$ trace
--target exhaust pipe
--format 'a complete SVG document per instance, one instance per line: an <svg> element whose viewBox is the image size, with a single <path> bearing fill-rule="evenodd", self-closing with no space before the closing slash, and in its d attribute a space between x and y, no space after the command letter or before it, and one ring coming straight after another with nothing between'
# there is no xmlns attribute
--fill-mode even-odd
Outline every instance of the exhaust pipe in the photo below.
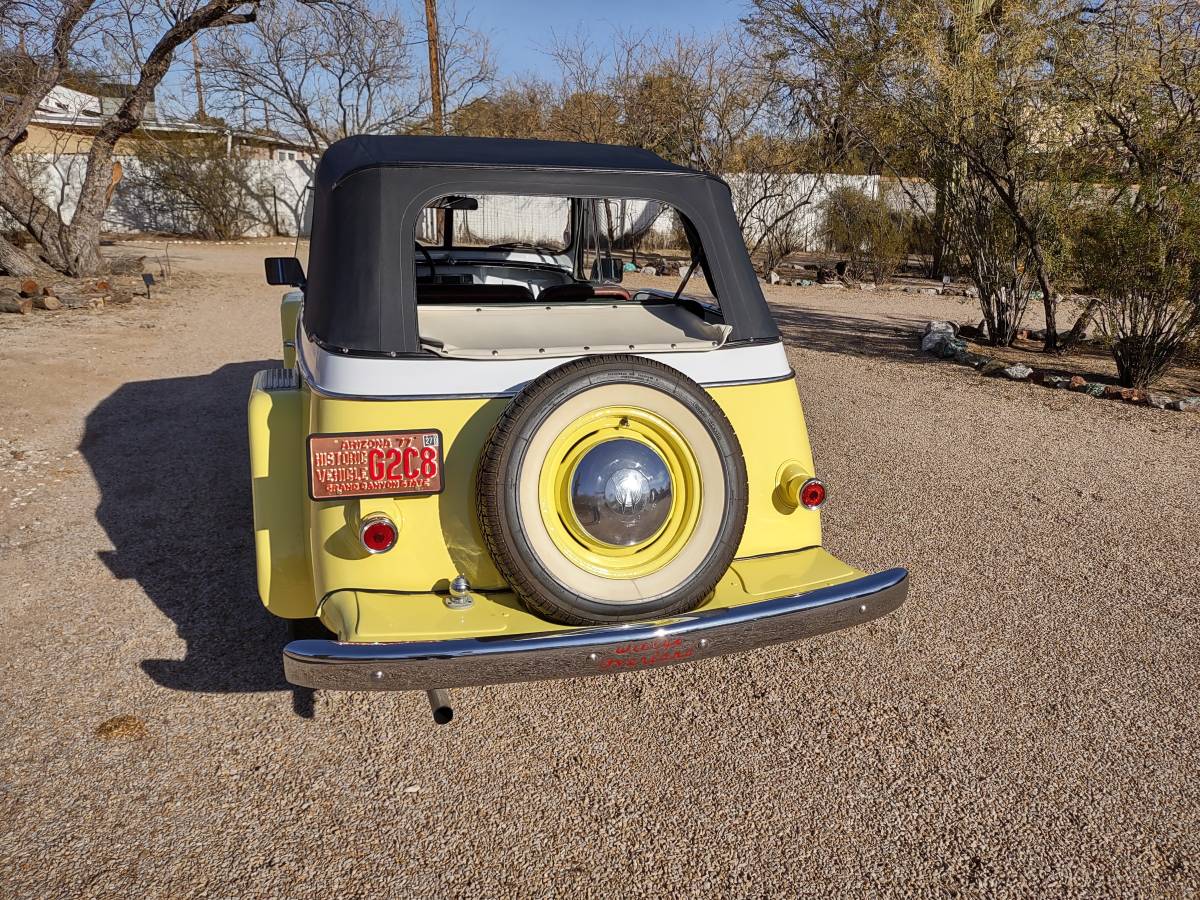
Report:
<svg viewBox="0 0 1200 900"><path fill-rule="evenodd" d="M451 703L449 691L445 689L434 689L426 692L430 704L433 717L436 724L443 725L450 723L454 716L454 712Z"/></svg>

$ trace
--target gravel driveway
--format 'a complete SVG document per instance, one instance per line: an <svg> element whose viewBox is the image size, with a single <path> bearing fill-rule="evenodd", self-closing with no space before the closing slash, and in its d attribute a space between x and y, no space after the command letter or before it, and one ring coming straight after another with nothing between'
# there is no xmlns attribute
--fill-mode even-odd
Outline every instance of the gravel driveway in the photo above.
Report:
<svg viewBox="0 0 1200 900"><path fill-rule="evenodd" d="M914 578L907 606L877 623L812 641L655 673L456 691L459 716L449 728L433 726L423 694L293 694L280 675L284 629L256 600L243 407L251 373L277 356L276 290L262 283L260 257L284 248L182 246L172 251L177 275L154 299L121 309L0 322L0 884L3 897L401 896L973 894L1192 895L1200 889L1200 419L993 380L918 355L906 330L936 315L971 317L955 300L779 287L768 290L790 344L821 473L831 486L826 546L863 569L908 565Z"/></svg>

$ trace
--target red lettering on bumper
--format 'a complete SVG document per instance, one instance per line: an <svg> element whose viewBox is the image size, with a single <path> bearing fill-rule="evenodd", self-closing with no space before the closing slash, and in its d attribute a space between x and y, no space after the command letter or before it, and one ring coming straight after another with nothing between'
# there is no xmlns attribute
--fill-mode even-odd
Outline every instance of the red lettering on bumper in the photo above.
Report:
<svg viewBox="0 0 1200 900"><path fill-rule="evenodd" d="M639 652L635 648L643 645L634 645L614 649L613 654L624 654L602 657L596 664L603 670L622 670L650 668L682 661L691 658L695 652L692 646L684 646L682 638L670 642L673 649L659 650L651 653Z"/></svg>

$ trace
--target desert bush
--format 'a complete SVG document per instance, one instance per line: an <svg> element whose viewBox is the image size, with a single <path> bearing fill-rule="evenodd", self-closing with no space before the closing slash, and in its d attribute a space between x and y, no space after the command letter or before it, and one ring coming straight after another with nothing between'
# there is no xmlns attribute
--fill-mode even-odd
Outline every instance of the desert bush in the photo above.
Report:
<svg viewBox="0 0 1200 900"><path fill-rule="evenodd" d="M922 266L929 278L945 274L957 275L956 258L946 247L931 218L924 215L916 215L911 218L908 229L907 252L924 261ZM935 258L938 258L940 265L934 265Z"/></svg>
<svg viewBox="0 0 1200 900"><path fill-rule="evenodd" d="M967 259L969 274L976 288L990 343L1007 347L1014 340L1036 286L1036 267L1033 263L1030 250L1006 209L998 202L990 185L980 178L969 175L962 179L956 194L957 214L954 221L955 242Z"/></svg>
<svg viewBox="0 0 1200 900"><path fill-rule="evenodd" d="M806 241L806 235L796 209L772 222L759 243L759 250L763 253L763 268L768 271L775 268L791 255L804 248Z"/></svg>
<svg viewBox="0 0 1200 900"><path fill-rule="evenodd" d="M876 283L883 281L897 270L905 259L908 247L909 223L906 216L892 209L884 198L873 198L858 189L844 187L832 191L822 204L826 243L832 251L848 257L848 272L858 279L870 275Z"/></svg>
<svg viewBox="0 0 1200 900"><path fill-rule="evenodd" d="M1094 211L1085 219L1075 242L1075 256L1086 288L1099 297L1098 322L1108 338L1122 385L1144 389L1160 378L1180 355L1200 341L1200 197L1194 188L1148 202L1143 198Z"/></svg>
<svg viewBox="0 0 1200 900"><path fill-rule="evenodd" d="M143 193L150 191L164 205L170 208L182 231L206 239L227 240L242 237L256 221L254 210L257 203L247 159L234 155L227 155L224 142L219 140L197 140L178 147L156 144L141 152L138 180Z"/></svg>

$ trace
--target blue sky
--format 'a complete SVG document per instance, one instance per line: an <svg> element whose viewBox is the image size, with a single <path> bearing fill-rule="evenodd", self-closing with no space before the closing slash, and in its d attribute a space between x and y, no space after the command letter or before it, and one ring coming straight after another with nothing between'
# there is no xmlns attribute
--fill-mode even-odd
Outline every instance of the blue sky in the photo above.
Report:
<svg viewBox="0 0 1200 900"><path fill-rule="evenodd" d="M578 33L586 34L599 49L609 50L614 30L709 36L727 26L737 26L740 18L748 13L749 0L553 0L453 0L459 18L488 36L493 49L500 82L511 76L530 75L557 78L557 68L545 52L556 35L567 39ZM172 115L188 116L194 113L194 91L192 86L191 55L186 46L181 49L158 97ZM424 38L424 13L422 0L409 0L400 4L414 39ZM424 67L424 46L414 48L413 64ZM452 4L445 0L443 11Z"/></svg>
<svg viewBox="0 0 1200 900"><path fill-rule="evenodd" d="M553 73L552 65L542 50L550 43L551 33L569 37L582 29L603 46L614 29L635 31L660 30L704 36L736 22L746 13L747 3L710 0L559 0L512 0L508 2L477 2L458 0L458 8L476 28L486 33L492 42L501 76L526 73L548 75Z"/></svg>

